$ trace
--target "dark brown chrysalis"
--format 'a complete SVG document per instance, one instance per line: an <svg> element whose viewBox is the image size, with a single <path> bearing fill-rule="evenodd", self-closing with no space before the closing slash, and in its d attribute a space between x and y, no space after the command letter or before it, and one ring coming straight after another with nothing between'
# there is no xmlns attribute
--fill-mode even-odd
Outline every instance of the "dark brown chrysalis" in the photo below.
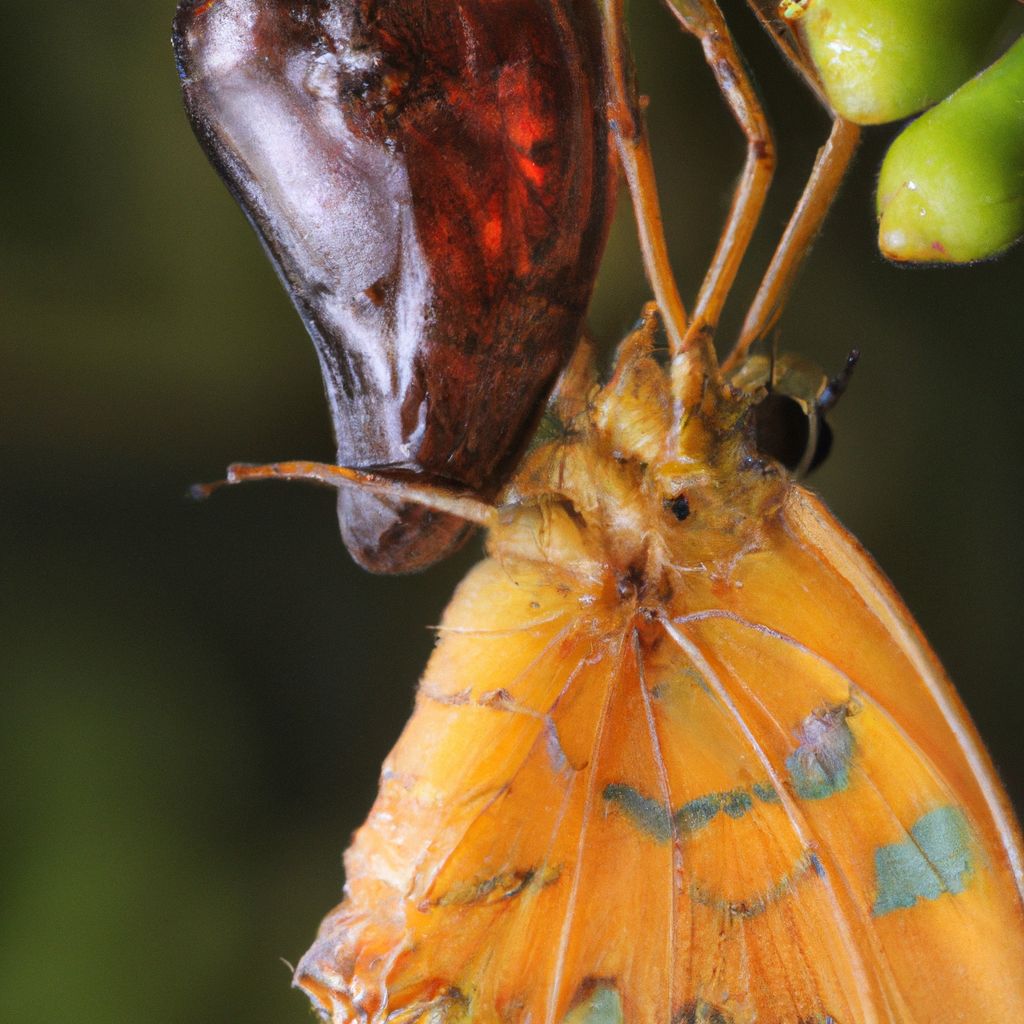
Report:
<svg viewBox="0 0 1024 1024"><path fill-rule="evenodd" d="M333 417L339 464L408 474L492 498L515 466L550 387L577 342L607 230L613 186L604 109L599 31L591 0L182 0L175 19L174 42L188 111L200 142L262 238L316 346ZM354 559L375 572L401 572L421 569L460 545L468 529L463 520L349 487L339 492L340 531Z"/></svg>

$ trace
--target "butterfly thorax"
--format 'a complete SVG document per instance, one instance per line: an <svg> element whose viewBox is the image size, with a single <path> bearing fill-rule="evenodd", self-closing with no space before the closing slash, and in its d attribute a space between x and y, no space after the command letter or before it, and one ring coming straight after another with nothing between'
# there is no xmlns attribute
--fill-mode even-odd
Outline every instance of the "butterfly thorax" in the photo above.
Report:
<svg viewBox="0 0 1024 1024"><path fill-rule="evenodd" d="M622 343L610 381L598 387L589 350L583 349L565 375L537 440L504 496L499 525L490 532L489 552L503 562L539 561L558 573L572 576L584 602L600 602L632 616L637 609L648 612L685 602L690 581L702 588L710 581L726 585L738 560L761 547L767 522L782 504L790 482L783 468L757 454L748 424L750 396L709 380L701 407L691 411L674 409L667 372L654 357L651 331L645 324Z"/></svg>

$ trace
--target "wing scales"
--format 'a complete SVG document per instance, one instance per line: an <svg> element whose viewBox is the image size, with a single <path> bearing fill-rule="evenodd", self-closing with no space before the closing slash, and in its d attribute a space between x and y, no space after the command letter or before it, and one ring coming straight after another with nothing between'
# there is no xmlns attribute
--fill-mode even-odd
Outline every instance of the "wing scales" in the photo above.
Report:
<svg viewBox="0 0 1024 1024"><path fill-rule="evenodd" d="M935 698L947 686L931 667L927 648L906 650L908 636L918 637L893 595L868 602L820 549L802 541L797 523L785 522L787 537L768 546L738 571L740 586L716 596L721 607L686 611L673 625L690 660L704 655L710 675L735 704L736 714L789 790L827 869L830 859L854 902L848 919L858 931L858 950L874 950L870 970L885 983L877 1011L883 1020L961 1021L1013 1019L1024 1004L1024 949L1021 942L1021 909L1004 852L1006 837L971 763L971 726L953 705ZM817 544L829 539L822 529L823 510L816 506ZM874 568L859 554L860 587ZM838 750L851 755L837 774ZM765 597L769 577L777 581L778 591ZM837 544L847 539L831 521ZM791 942L789 960L800 959ZM934 674L923 680L921 665Z"/></svg>
<svg viewBox="0 0 1024 1024"><path fill-rule="evenodd" d="M962 755L954 760L972 790L987 805L992 824L987 839L1002 850L1013 873L1020 898L1024 902L1024 853L1021 836L1006 797L997 783L998 776L961 701L892 586L859 545L837 522L817 498L800 488L792 488L789 504L789 518L802 543L811 548L826 570L843 579L906 654L921 681L920 694L926 695L944 726L934 744L943 755L947 736ZM918 722L915 717L898 715L902 722Z"/></svg>
<svg viewBox="0 0 1024 1024"><path fill-rule="evenodd" d="M898 604L862 596L871 563L844 551L846 573L838 573L820 508L814 532L804 530L805 507L768 525L759 546L737 560L727 581L700 576L655 617L538 563L511 567L490 561L473 572L446 616L412 721L387 764L379 800L347 860L347 897L300 968L300 979L335 1021L390 1021L394 1024L563 1024L937 1024L1018 1019L1024 1000L1021 911L999 823L961 739L971 728L935 698L936 678L921 679L927 648L907 650L912 628Z"/></svg>
<svg viewBox="0 0 1024 1024"><path fill-rule="evenodd" d="M718 750L719 764L731 769L741 792L751 792L746 814L721 817L719 835L711 837L710 857L722 857L722 850L730 850L735 868L723 859L713 882L703 882L703 890L692 894L695 914L703 910L712 912L703 934L720 934L720 945L713 955L726 965L726 996L736 987L748 993L748 1001L737 1020L781 1024L825 1014L867 1022L889 1020L879 978L864 961L864 945L841 873L834 870L808 823L803 809L788 792L784 771L740 697L739 688L710 654L717 645L696 643L669 621L664 626L691 670L698 673L710 705L732 722L734 743ZM754 961L752 973L743 977L730 950L731 939L742 926L744 948ZM677 744L701 735L704 719L690 714L685 725L690 735L674 737ZM703 943L692 955L708 960L712 951Z"/></svg>

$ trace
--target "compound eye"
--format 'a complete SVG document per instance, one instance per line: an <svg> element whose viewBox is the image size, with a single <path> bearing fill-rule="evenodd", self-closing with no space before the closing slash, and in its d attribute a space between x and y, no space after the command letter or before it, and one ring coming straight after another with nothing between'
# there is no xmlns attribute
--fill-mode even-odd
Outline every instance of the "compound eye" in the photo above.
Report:
<svg viewBox="0 0 1024 1024"><path fill-rule="evenodd" d="M759 452L779 462L789 471L794 471L804 459L810 439L810 429L809 416L801 404L795 399L777 392L771 392L753 409L753 421L756 445Z"/></svg>

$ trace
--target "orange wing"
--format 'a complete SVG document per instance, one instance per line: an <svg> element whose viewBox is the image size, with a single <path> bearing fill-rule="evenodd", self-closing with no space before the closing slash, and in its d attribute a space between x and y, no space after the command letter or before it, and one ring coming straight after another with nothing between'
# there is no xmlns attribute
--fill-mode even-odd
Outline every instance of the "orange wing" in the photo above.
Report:
<svg viewBox="0 0 1024 1024"><path fill-rule="evenodd" d="M299 968L298 980L329 1020L582 1024L949 1024L1024 1020L1024 928L1018 835L993 772L964 712L904 607L869 559L810 494L744 458L734 430L698 459L650 461L650 441L662 408L659 374L642 350L628 353L609 387L559 440L532 454L510 498L515 505L490 538L491 556L464 581L447 613L409 725L384 768L380 797L346 858L346 897ZM688 514L665 503L685 485Z"/></svg>

